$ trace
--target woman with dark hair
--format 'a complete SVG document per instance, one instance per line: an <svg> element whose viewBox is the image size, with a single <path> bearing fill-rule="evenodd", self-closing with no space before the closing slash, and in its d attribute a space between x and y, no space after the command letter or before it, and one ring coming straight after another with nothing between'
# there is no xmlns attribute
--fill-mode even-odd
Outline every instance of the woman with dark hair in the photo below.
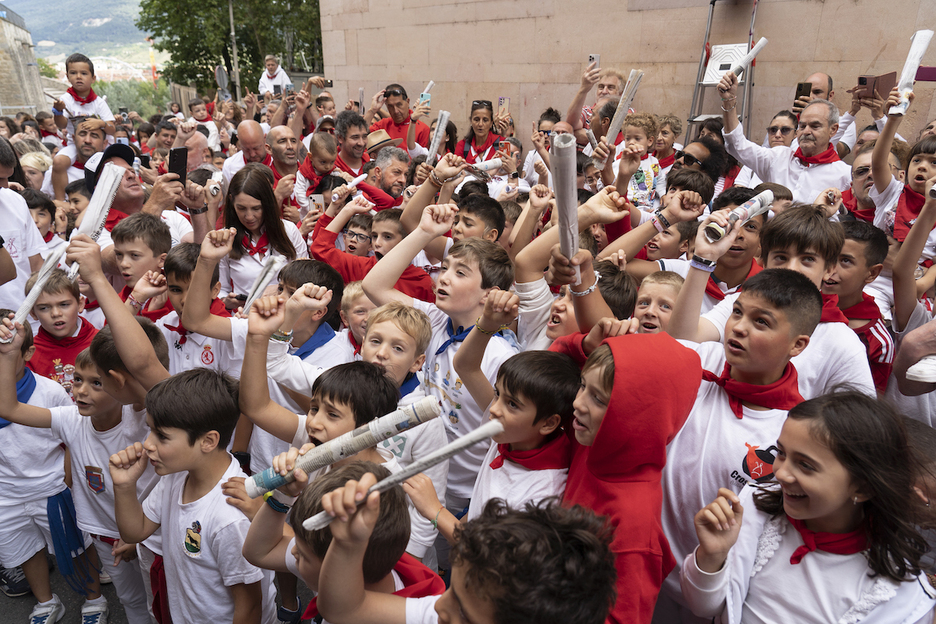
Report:
<svg viewBox="0 0 936 624"><path fill-rule="evenodd" d="M772 118L767 128L767 135L768 147L790 147L796 135L798 120L795 114L788 110L782 110ZM754 188L763 182L747 167L743 167L735 180L736 185Z"/></svg>
<svg viewBox="0 0 936 624"><path fill-rule="evenodd" d="M21 132L20 126L12 118L3 116L5 117L0 117L0 136L9 140L13 136Z"/></svg>
<svg viewBox="0 0 936 624"><path fill-rule="evenodd" d="M283 220L273 189L272 173L269 168L257 163L249 163L233 177L229 186L224 211L224 227L237 230L231 253L220 262L220 279L222 286L228 293L224 303L228 309L234 309L243 304L247 294L268 255L280 256L289 261L308 257L308 247L295 223Z"/></svg>
<svg viewBox="0 0 936 624"><path fill-rule="evenodd" d="M454 153L463 158L470 164L478 163L494 158L497 151L495 145L504 139L492 131L493 121L493 106L490 100L474 100L471 105L470 126L467 134L455 147Z"/></svg>
<svg viewBox="0 0 936 624"><path fill-rule="evenodd" d="M742 167L734 157L727 153L728 163L726 170L715 182L715 191L713 199L717 198L723 191L732 187L736 184L736 180L742 171ZM717 142L723 147L725 147L725 141L722 134L723 126L722 120L717 118L706 119L702 124L699 137L708 137Z"/></svg>

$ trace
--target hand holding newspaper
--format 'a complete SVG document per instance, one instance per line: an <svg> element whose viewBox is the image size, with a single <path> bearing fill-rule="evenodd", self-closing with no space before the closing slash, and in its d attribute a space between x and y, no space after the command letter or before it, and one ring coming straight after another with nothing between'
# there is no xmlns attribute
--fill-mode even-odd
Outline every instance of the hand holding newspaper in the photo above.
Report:
<svg viewBox="0 0 936 624"><path fill-rule="evenodd" d="M97 241L105 225L109 212L126 170L112 163L108 162L103 165L103 169L100 173L93 193L89 203L82 217L81 225L73 231L72 236L79 234L87 234L92 240ZM76 262L69 267L68 278L73 282L77 277L79 268Z"/></svg>
<svg viewBox="0 0 936 624"><path fill-rule="evenodd" d="M913 90L914 79L934 33L932 30L919 30L911 37L911 46L897 86L901 94L901 98L897 105L891 107L887 115L904 115L909 105L909 95Z"/></svg>
<svg viewBox="0 0 936 624"><path fill-rule="evenodd" d="M281 267L285 264L285 258L269 254L265 259L261 271L257 276L248 294L243 307L244 312L249 311L254 302L261 296L267 287L277 276Z"/></svg>
<svg viewBox="0 0 936 624"><path fill-rule="evenodd" d="M642 70L633 69L630 73L622 95L619 101L618 106L610 124L606 137L608 144L613 146L618 133L622 130L624 120L634 99L637 89L644 74ZM602 160L592 159L596 168L603 170L606 164L606 160Z"/></svg>

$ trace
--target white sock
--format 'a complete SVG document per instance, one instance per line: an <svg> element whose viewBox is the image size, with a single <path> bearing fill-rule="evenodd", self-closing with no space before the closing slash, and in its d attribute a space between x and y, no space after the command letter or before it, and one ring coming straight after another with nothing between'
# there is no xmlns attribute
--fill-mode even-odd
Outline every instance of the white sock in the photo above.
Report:
<svg viewBox="0 0 936 624"><path fill-rule="evenodd" d="M39 607L40 606L49 606L57 602L58 600L57 596L53 594L53 598L48 601L44 602L38 602Z"/></svg>
<svg viewBox="0 0 936 624"><path fill-rule="evenodd" d="M106 602L106 598L102 595L95 599L86 599L85 604L99 604L105 602Z"/></svg>

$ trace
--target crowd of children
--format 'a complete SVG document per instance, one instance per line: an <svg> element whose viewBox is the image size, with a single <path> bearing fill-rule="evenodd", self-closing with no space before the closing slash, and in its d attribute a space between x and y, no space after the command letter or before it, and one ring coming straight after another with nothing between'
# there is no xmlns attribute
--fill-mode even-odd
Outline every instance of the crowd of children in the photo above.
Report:
<svg viewBox="0 0 936 624"><path fill-rule="evenodd" d="M224 185L209 182L218 165L195 163L183 184L154 167L150 201L131 214L113 212L96 238L73 231L88 208L98 171L76 177L88 150L80 130L110 136L122 126L93 90L93 64L78 54L66 63L72 87L48 118L67 140L50 165L48 190L0 188L0 206L15 217L1 227L0 348L0 587L9 596L33 594L32 624L54 624L66 609L50 586L49 552L72 590L84 596L82 624L102 624L119 608L131 624L198 622L467 623L932 622L936 611L932 496L936 496L935 385L907 374L908 368L931 353L933 282L936 277L936 136L924 136L911 148L895 137L902 115L889 116L876 139L857 148L849 182L801 199L848 167L834 154L837 111L826 99L801 102L797 148L778 140L763 148L745 139L730 106L738 83L730 71L720 83L725 115L682 148L677 117L627 113L619 137L605 136L623 86L621 73L589 66L566 120L551 108L538 120L526 166L510 120L485 100L473 101L465 139L447 127L439 153L428 154L427 104L410 111L405 89L393 83L376 96L366 117L302 90L250 99L230 142L223 103L191 101L192 126L159 119L144 142L153 154L202 132L212 154L225 144ZM440 416L307 474L299 459L378 418L427 397L440 404ZM579 138L577 208L579 252L564 256L548 145L561 132ZM489 422L500 422L503 431L379 494L369 488ZM292 481L252 499L248 478L270 467ZM0 182L21 176L20 160L8 141L0 136ZM747 221L736 210L769 189L772 209ZM275 260L280 268L269 286L244 307L255 283ZM300 144L290 174L280 167L288 151L269 138ZM310 531L302 522L322 511L333 518L328 528ZM13 312L30 292L37 297L24 324ZM111 581L121 604L108 604L100 589ZM501 167L485 175L475 166L497 157ZM299 599L300 581L316 595L308 604ZM583 107L589 88L598 83L599 100ZM59 266L39 267L64 246ZM178 187L165 209L152 201ZM365 149L368 130L384 144Z"/></svg>

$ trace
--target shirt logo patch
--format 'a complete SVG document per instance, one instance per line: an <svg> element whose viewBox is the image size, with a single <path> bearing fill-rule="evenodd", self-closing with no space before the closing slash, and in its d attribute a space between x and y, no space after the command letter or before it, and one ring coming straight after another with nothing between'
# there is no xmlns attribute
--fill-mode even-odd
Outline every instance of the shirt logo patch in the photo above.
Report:
<svg viewBox="0 0 936 624"><path fill-rule="evenodd" d="M88 487L97 494L104 492L105 487L102 468L94 466L85 466L85 474Z"/></svg>
<svg viewBox="0 0 936 624"><path fill-rule="evenodd" d="M777 447L771 446L765 450L760 450L758 445L745 444L748 450L742 463L742 467L744 471L750 478L759 483L770 480L773 475L773 463L776 456L774 453L778 451Z"/></svg>
<svg viewBox="0 0 936 624"><path fill-rule="evenodd" d="M203 364L207 365L211 365L214 361L215 358L210 345L205 345L201 354L200 359Z"/></svg>
<svg viewBox="0 0 936 624"><path fill-rule="evenodd" d="M201 549L201 527L200 522L196 521L192 523L192 527L186 530L186 535L184 541L184 546L185 552L189 557L196 558L199 556Z"/></svg>

